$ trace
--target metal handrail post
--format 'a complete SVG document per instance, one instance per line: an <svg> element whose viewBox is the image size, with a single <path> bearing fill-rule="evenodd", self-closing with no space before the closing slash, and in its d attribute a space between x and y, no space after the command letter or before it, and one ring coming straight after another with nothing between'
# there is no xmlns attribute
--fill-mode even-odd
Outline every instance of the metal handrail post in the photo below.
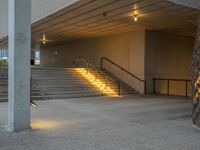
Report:
<svg viewBox="0 0 200 150"><path fill-rule="evenodd" d="M156 92L156 89L155 84L156 80L157 79L153 78L153 94L157 93Z"/></svg>
<svg viewBox="0 0 200 150"><path fill-rule="evenodd" d="M107 85L108 87L107 82L107 75L104 77L106 78L105 82L106 92L107 90Z"/></svg>
<svg viewBox="0 0 200 150"><path fill-rule="evenodd" d="M169 85L170 87L169 83L170 84L168 79L167 82L167 95L169 95Z"/></svg>
<svg viewBox="0 0 200 150"><path fill-rule="evenodd" d="M86 64L87 68L87 75L89 72L89 64L88 63Z"/></svg>
<svg viewBox="0 0 200 150"><path fill-rule="evenodd" d="M118 84L118 96L122 95L121 94L121 86L119 82Z"/></svg>
<svg viewBox="0 0 200 150"><path fill-rule="evenodd" d="M185 97L188 97L188 81L186 81L186 92Z"/></svg>
<svg viewBox="0 0 200 150"><path fill-rule="evenodd" d="M98 79L98 70L96 68L96 82Z"/></svg>

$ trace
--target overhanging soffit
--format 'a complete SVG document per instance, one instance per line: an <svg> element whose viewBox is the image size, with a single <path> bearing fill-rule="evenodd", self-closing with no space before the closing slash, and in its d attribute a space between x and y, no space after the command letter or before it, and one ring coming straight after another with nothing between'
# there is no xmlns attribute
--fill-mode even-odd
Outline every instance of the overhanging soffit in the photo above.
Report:
<svg viewBox="0 0 200 150"><path fill-rule="evenodd" d="M178 4L183 5L187 7L193 7L191 8L199 9L200 11L200 0L168 0L168 1Z"/></svg>

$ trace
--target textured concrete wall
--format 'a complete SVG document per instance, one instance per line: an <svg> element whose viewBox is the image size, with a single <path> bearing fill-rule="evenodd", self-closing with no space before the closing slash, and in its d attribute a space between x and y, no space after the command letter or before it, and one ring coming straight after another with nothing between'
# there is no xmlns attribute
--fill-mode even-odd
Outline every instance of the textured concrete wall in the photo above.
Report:
<svg viewBox="0 0 200 150"><path fill-rule="evenodd" d="M1 0L0 3L0 39L8 35L8 0Z"/></svg>
<svg viewBox="0 0 200 150"><path fill-rule="evenodd" d="M153 92L153 82L152 78L168 78L187 79L191 79L191 58L193 50L194 40L192 37L180 36L166 33L153 31L146 31L146 52L145 61L146 61L145 65L146 79L148 82L148 92L151 93ZM173 94L181 95L185 95L185 83L183 82L171 82L170 85L170 93ZM157 82L157 89L156 87L157 92L166 93L167 91L167 84L166 80L161 82ZM187 86L189 87L191 91L191 87ZM191 94L191 92L190 93L187 94Z"/></svg>
<svg viewBox="0 0 200 150"><path fill-rule="evenodd" d="M137 76L144 79L144 67L145 35L145 30L139 30L139 31L127 33L110 37L104 38L85 41L73 43L44 50L41 50L41 66L50 67L73 67L73 61L79 56L85 57L88 61L97 66L100 66L100 58L104 56L112 60ZM117 69L111 66L106 63L106 67L110 70L117 74L126 81L135 86L139 91L143 91L143 84L124 75L124 73Z"/></svg>
<svg viewBox="0 0 200 150"><path fill-rule="evenodd" d="M193 87L192 100L193 104L192 117L193 123L199 127L200 127L200 17L199 15L198 23L198 27L196 37L195 43L195 47L193 52L192 63L192 73Z"/></svg>
<svg viewBox="0 0 200 150"><path fill-rule="evenodd" d="M70 5L80 0L32 0L32 19L31 17L32 23L33 23L51 14L52 14L57 11ZM7 36L8 32L8 0L1 0L0 3L0 39L6 36Z"/></svg>

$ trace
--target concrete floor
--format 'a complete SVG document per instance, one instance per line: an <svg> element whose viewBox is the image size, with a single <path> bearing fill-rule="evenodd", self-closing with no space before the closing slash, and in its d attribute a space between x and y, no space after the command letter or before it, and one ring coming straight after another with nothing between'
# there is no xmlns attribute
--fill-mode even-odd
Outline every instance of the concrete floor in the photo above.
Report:
<svg viewBox="0 0 200 150"><path fill-rule="evenodd" d="M34 109L32 107L32 125L33 129L18 133L10 133L6 131L5 127L7 116L7 103L0 103L0 150L200 150L200 130L193 126L190 120L191 106L189 99L177 97L145 96L131 96L133 97L117 98L100 97L47 101L42 101L38 102L40 108Z"/></svg>

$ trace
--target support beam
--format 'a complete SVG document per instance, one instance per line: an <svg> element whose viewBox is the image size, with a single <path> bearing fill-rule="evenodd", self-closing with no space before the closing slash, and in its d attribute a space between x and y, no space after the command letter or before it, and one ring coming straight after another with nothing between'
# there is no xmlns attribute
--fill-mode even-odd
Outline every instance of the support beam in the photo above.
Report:
<svg viewBox="0 0 200 150"><path fill-rule="evenodd" d="M199 88L200 88L200 57L200 16L199 14L198 24L197 33L196 35L195 46L192 59L192 76L193 74L192 79L193 86L192 89L193 94L193 98L192 100L193 104L192 119L194 124L200 127L200 95L199 91L200 92Z"/></svg>
<svg viewBox="0 0 200 150"><path fill-rule="evenodd" d="M9 130L13 131L17 131L26 129L30 128L30 67L31 45L31 0L9 0L9 7L8 11L9 15L9 67L9 73L8 78L9 76L8 88L9 92L8 99L8 124Z"/></svg>

